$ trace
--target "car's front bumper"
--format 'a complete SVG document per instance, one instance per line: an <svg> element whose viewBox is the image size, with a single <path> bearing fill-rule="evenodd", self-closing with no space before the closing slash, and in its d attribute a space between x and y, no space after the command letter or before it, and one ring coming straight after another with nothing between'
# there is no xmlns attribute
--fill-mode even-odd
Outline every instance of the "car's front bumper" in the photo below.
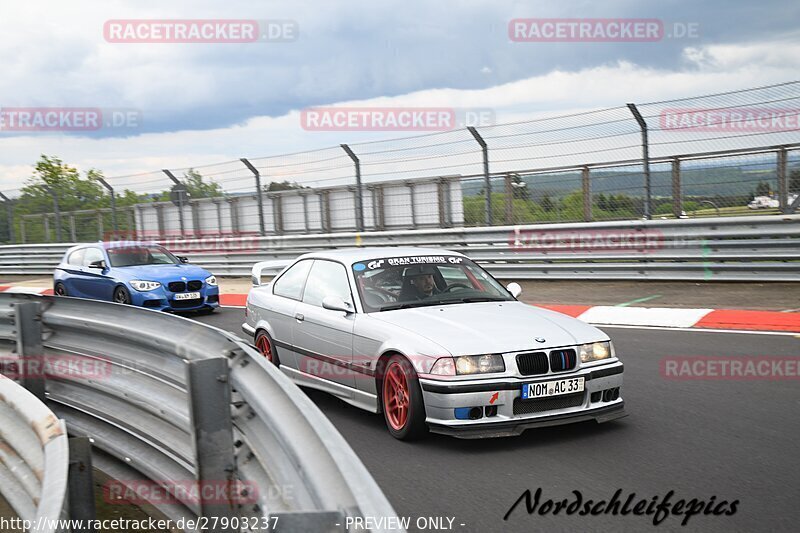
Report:
<svg viewBox="0 0 800 533"><path fill-rule="evenodd" d="M450 381L421 378L420 382L426 408L427 422L432 432L442 433L464 438L481 438L517 435L529 428L571 423L589 420L604 422L625 416L624 403L621 397L607 401L603 399L603 391L621 388L623 380L623 364L617 361L611 363L567 373L551 374L526 378L506 378L491 380ZM524 413L531 407L530 403L520 400L522 385L526 383L544 382L575 377L584 377L584 392L571 395L569 402L562 402L567 396L547 398L552 403L541 403L536 406L536 412ZM455 416L458 408L479 408L481 412L480 418L464 420Z"/></svg>
<svg viewBox="0 0 800 533"><path fill-rule="evenodd" d="M219 307L219 288L204 285L200 291L195 291L200 293L200 298L191 300L176 300L175 298L177 293L172 292L163 287L150 291L136 291L135 289L129 288L131 294L132 304L159 311L180 312L214 308Z"/></svg>

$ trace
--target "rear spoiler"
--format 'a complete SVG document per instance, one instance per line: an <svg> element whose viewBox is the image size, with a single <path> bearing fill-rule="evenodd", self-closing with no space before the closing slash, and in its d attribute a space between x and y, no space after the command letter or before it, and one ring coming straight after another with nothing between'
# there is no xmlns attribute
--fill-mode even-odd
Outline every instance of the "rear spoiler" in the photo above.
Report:
<svg viewBox="0 0 800 533"><path fill-rule="evenodd" d="M261 278L263 273L266 271L274 276L281 272L285 268L291 264L294 260L273 260L271 261L264 261L256 263L254 265L251 272L251 277L252 285L256 287L262 285Z"/></svg>

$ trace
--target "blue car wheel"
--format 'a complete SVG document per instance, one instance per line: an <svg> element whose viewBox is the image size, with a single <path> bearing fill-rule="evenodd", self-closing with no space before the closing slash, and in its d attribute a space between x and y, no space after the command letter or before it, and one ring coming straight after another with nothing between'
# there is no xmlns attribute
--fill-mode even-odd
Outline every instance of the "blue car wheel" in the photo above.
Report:
<svg viewBox="0 0 800 533"><path fill-rule="evenodd" d="M113 298L115 303L126 304L126 305L131 303L131 299L130 295L128 291L125 287L120 286L115 289Z"/></svg>

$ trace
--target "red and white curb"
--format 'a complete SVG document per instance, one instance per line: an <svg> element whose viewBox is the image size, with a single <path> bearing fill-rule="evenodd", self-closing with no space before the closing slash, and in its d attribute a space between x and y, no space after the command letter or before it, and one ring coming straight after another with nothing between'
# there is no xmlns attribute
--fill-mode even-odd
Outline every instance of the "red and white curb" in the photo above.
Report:
<svg viewBox="0 0 800 533"><path fill-rule="evenodd" d="M594 325L691 329L792 332L800 334L800 313L789 312L721 309L663 308L546 304L532 304L565 314ZM0 285L0 292L39 294L54 294L52 289L18 286ZM247 294L220 294L220 304L224 307L245 307Z"/></svg>

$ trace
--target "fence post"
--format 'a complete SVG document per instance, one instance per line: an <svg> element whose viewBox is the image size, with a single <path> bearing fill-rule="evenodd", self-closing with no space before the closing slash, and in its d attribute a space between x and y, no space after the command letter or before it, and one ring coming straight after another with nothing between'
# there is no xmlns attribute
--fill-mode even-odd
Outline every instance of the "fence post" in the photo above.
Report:
<svg viewBox="0 0 800 533"><path fill-rule="evenodd" d="M298 193L301 198L302 203L303 207L304 225L304 229L306 234L310 233L310 228L308 208L308 191L302 190Z"/></svg>
<svg viewBox="0 0 800 533"><path fill-rule="evenodd" d="M328 233L332 232L332 221L330 205L330 195L328 190L320 190L321 216L321 224L323 228L323 233Z"/></svg>
<svg viewBox="0 0 800 533"><path fill-rule="evenodd" d="M491 196L492 190L491 181L489 171L488 148L486 143L475 127L469 126L468 129L480 146L482 151L484 180L485 198L485 225L489 226L493 225L492 200Z"/></svg>
<svg viewBox="0 0 800 533"><path fill-rule="evenodd" d="M514 197L512 177L510 173L507 173L504 178L505 206L505 224L509 225L513 223L513 216L514 206L513 201Z"/></svg>
<svg viewBox="0 0 800 533"><path fill-rule="evenodd" d="M648 219L652 219L651 206L651 180L649 154L649 149L648 130L646 122L642 116L634 103L628 103L627 106L636 120L641 130L644 174L645 180L644 218Z"/></svg>
<svg viewBox="0 0 800 533"><path fill-rule="evenodd" d="M153 204L156 211L157 224L158 230L158 239L162 241L165 237L165 229L163 211L163 206L160 204Z"/></svg>
<svg viewBox="0 0 800 533"><path fill-rule="evenodd" d="M231 493L237 476L234 451L231 412L231 395L228 360L222 357L186 361L187 382L190 405L190 415L192 438L196 461L196 476L199 487L201 516L218 519L239 516ZM225 493L227 501L220 497L218 490L211 490L210 500L204 497L207 492L202 488L211 482L213 489L222 483L228 489ZM214 531L239 531L239 527L234 528L233 520L226 520L228 527L220 527Z"/></svg>
<svg viewBox="0 0 800 533"><path fill-rule="evenodd" d="M185 201L185 192L181 189L177 189L178 193L177 197L178 199L177 203L179 218L180 231L180 235L181 239L185 238L185 224L184 217L183 208ZM162 173L163 172L168 176L175 186L182 186L182 183L167 169L162 169Z"/></svg>
<svg viewBox="0 0 800 533"><path fill-rule="evenodd" d="M97 212L98 237L98 240L102 241L103 239L104 227L103 221L102 210L98 209Z"/></svg>
<svg viewBox="0 0 800 533"><path fill-rule="evenodd" d="M364 218L363 207L362 186L361 177L360 160L347 144L341 144L341 146L354 163L355 167L356 186L355 197L356 223L357 231L361 232L364 231Z"/></svg>
<svg viewBox="0 0 800 533"><path fill-rule="evenodd" d="M69 507L69 516L71 520L82 522L82 527L72 527L72 533L96 533L91 523L96 517L91 451L91 445L88 437L73 437L68 439L69 447L68 493Z"/></svg>
<svg viewBox="0 0 800 533"><path fill-rule="evenodd" d="M267 196L272 201L273 211L273 220L275 228L275 233L281 236L284 232L284 227L282 197L283 196L279 194L272 193Z"/></svg>
<svg viewBox="0 0 800 533"><path fill-rule="evenodd" d="M43 186L47 192L52 196L53 202L55 222L55 238L56 242L62 242L61 227L61 217L58 196L57 192L45 184Z"/></svg>
<svg viewBox="0 0 800 533"><path fill-rule="evenodd" d="M7 211L7 218L9 241L10 245L15 243L15 230L14 226L13 205L12 201L7 197L4 193L0 192L0 197L6 205Z"/></svg>
<svg viewBox="0 0 800 533"><path fill-rule="evenodd" d="M380 230L385 230L385 193L383 184L379 184L372 187L372 200L375 229Z"/></svg>
<svg viewBox="0 0 800 533"><path fill-rule="evenodd" d="M240 224L238 204L238 199L233 197L227 197L226 200L228 202L229 206L231 222L231 230L233 234L238 235L240 232Z"/></svg>
<svg viewBox="0 0 800 533"><path fill-rule="evenodd" d="M681 218L683 215L682 200L681 175L681 166L679 157L672 158L672 186L673 208L673 215L677 218Z"/></svg>
<svg viewBox="0 0 800 533"><path fill-rule="evenodd" d="M75 221L75 217L74 213L70 213L69 219L70 225L70 232L71 242L77 242L76 226Z"/></svg>
<svg viewBox="0 0 800 533"><path fill-rule="evenodd" d="M22 244L26 244L26 233L25 222L25 218L23 215L20 219L20 232L21 242Z"/></svg>
<svg viewBox="0 0 800 533"><path fill-rule="evenodd" d="M410 206L411 222L412 228L416 229L417 225L416 218L416 213L415 190L415 183L412 181L408 181L404 184L409 188Z"/></svg>
<svg viewBox="0 0 800 533"><path fill-rule="evenodd" d="M46 242L52 242L50 231L49 217L46 213L42 215L43 220L43 224Z"/></svg>
<svg viewBox="0 0 800 533"><path fill-rule="evenodd" d="M118 231L118 226L116 212L116 201L115 192L113 188L108 184L104 178L100 177L96 177L97 181L101 183L110 193L111 208L112 222L112 230L115 236Z"/></svg>
<svg viewBox="0 0 800 533"><path fill-rule="evenodd" d="M22 380L24 387L37 397L40 401L45 402L45 390L44 355L42 329L41 302L17 302L15 306L15 325L17 348L17 354L23 361L20 367L22 371ZM29 369L39 367L41 374L33 377ZM35 359L39 364L35 366L24 359Z"/></svg>
<svg viewBox="0 0 800 533"><path fill-rule="evenodd" d="M195 238L202 238L201 220L198 200L190 200L189 203L192 217L193 233Z"/></svg>
<svg viewBox="0 0 800 533"><path fill-rule="evenodd" d="M241 158L240 160L254 175L256 187L259 222L260 235L265 236L265 225L263 209L263 199L260 175L259 171L245 158Z"/></svg>
<svg viewBox="0 0 800 533"><path fill-rule="evenodd" d="M780 212L786 214L790 213L788 201L788 183L787 160L787 151L786 147L780 147L777 153L777 174L778 186L779 206Z"/></svg>
<svg viewBox="0 0 800 533"><path fill-rule="evenodd" d="M584 166L582 169L582 182L583 204L583 215L584 221L589 222L593 221L592 204L592 196L590 176L590 170L588 166Z"/></svg>
<svg viewBox="0 0 800 533"><path fill-rule="evenodd" d="M452 227L452 210L450 188L450 179L441 176L438 181L438 194L439 214L440 228L447 228Z"/></svg>

